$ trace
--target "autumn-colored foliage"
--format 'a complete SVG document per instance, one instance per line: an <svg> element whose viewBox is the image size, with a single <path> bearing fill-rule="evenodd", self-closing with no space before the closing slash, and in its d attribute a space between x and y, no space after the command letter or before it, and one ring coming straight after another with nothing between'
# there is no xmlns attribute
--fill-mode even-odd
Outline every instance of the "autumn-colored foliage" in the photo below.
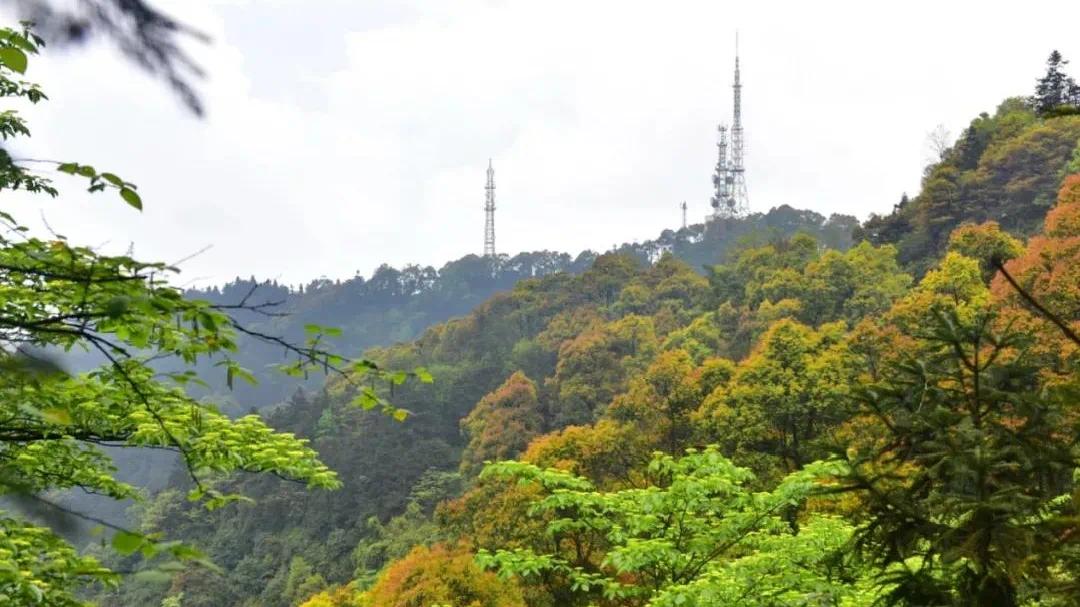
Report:
<svg viewBox="0 0 1080 607"><path fill-rule="evenodd" d="M1059 191L1057 205L1049 211L1045 220L1045 234L1052 237L1073 236L1080 234L1080 215L1074 205L1080 204L1080 173L1066 176Z"/></svg>
<svg viewBox="0 0 1080 607"><path fill-rule="evenodd" d="M631 381L627 391L612 402L608 414L615 419L633 422L641 433L652 441L656 447L674 454L686 444L692 433L690 414L700 406L705 393L691 356L685 350L677 349L660 353L644 373Z"/></svg>
<svg viewBox="0 0 1080 607"><path fill-rule="evenodd" d="M886 577L896 585L888 593L902 604L932 604L1015 607L1030 604L1019 597L1026 586L1033 583L1050 595L1071 596L1066 580L1076 579L1072 573L1073 533L1060 531L1075 525L1076 505L1066 495L1072 491L1072 472L1079 464L1073 445L1079 427L1069 393L1051 388L1040 375L1039 353L1030 347L1035 335L1010 322L996 323L996 310L990 305L973 307L958 298L940 305L926 323L898 329L911 336L917 345L897 354L877 380L856 387L853 400L860 405L838 438L846 441L847 472L842 476L848 487L860 495L868 521L855 531L856 552L882 570L896 572ZM923 284L940 278L928 275Z"/></svg>
<svg viewBox="0 0 1080 607"><path fill-rule="evenodd" d="M554 376L547 380L547 385L554 391L555 401L552 407L552 425L556 427L593 422L616 394L622 390L628 377L642 366L655 351L658 345L654 324L650 317L630 315L580 335L564 343L559 350L558 361Z"/></svg>
<svg viewBox="0 0 1080 607"><path fill-rule="evenodd" d="M439 505L435 516L436 520L447 532L450 537L462 541L475 548L491 548L499 546L513 546L528 545L544 538L542 524L529 522L525 517L530 503L536 498L537 488L494 479L480 481L462 496Z"/></svg>
<svg viewBox="0 0 1080 607"><path fill-rule="evenodd" d="M153 277L164 269L32 237L7 213L0 278L2 299L10 429L0 441L0 490L6 501L48 500L77 487L120 498L136 497L108 462L115 444L179 450L194 489L219 507L203 513L174 486L141 504L141 531L112 533L113 554L100 561L151 574L132 592L113 588L120 578L99 566L96 542L81 555L55 535L0 511L0 598L20 604L76 604L86 577L104 582L102 604L293 607L775 607L779 605L937 605L943 607L1065 607L1080 597L1080 406L1080 213L1080 87L1053 70L1032 97L1007 99L994 114L982 114L924 171L921 192L861 226L854 217L780 208L666 232L656 240L576 257L548 251L513 256L469 256L440 268L382 266L368 279L314 281L306 294L277 286L292 319L261 313L256 326L311 334L311 348L323 342L322 316L345 324L339 336L355 353L379 343L322 389L307 383L285 404L236 421L259 436L214 443L231 417L155 378L172 363L225 355L226 386L243 371L239 356L260 333L244 330L225 299L192 303ZM21 345L67 350L73 339L122 359L107 370L71 376L25 360ZM19 77L37 39L5 28L0 37L0 96L43 97ZM0 189L52 189L34 175L49 161L16 159L0 149ZM90 178L91 190L115 187L129 204L142 203L131 184L87 166L63 163L59 171ZM147 426L132 436L131 415L76 415L67 409L132 409ZM0 111L0 135L26 134L21 116ZM325 370L345 359L291 348ZM191 564L215 562L221 568L182 566L152 558L162 550ZM207 559L185 544L158 541L174 534L209 548ZM307 488L343 486L336 496L309 495ZM362 411L382 402L398 421ZM274 472L284 479L219 473ZM276 360L278 340L259 338ZM161 375L186 385L192 374ZM92 289L104 261L107 280Z"/></svg>
<svg viewBox="0 0 1080 607"><path fill-rule="evenodd" d="M526 607L520 591L512 581L502 580L493 573L483 571L475 564L473 555L463 549L440 544L430 548L420 546L386 569L372 588L363 594L359 602L359 607L430 607L441 605L457 607Z"/></svg>
<svg viewBox="0 0 1080 607"><path fill-rule="evenodd" d="M1053 204L1063 171L1075 171L1077 141L1080 137L1080 117L1074 115L1041 119L1026 98L1015 97L1003 101L994 113L984 113L972 121L952 147L944 152L940 162L928 168L919 194L913 198L904 197L887 216L872 216L857 232L856 237L869 239L874 244L896 243L901 263L918 275L928 270L945 249L950 232L960 224L996 221L1009 233L1027 236L1038 232L1046 212Z"/></svg>
<svg viewBox="0 0 1080 607"><path fill-rule="evenodd" d="M1005 268L1021 287L1049 311L1063 321L1070 324L1074 331L1080 331L1080 175L1071 175L1065 179L1059 194L1058 204L1047 214L1045 233L1030 240L1023 254L1007 263ZM997 275L991 286L994 299L1003 309L1004 322L1011 322L1037 339L1038 346L1044 355L1047 372L1064 370L1062 364L1078 355L1079 346L1067 338L1042 315L1034 310L1002 275Z"/></svg>
<svg viewBox="0 0 1080 607"><path fill-rule="evenodd" d="M1038 564L1009 561L1007 539L999 539L1003 556L967 553L983 529L1041 537L1073 512L1059 503L1063 515L1033 535L1015 528L1013 519L984 516L984 503L951 476L982 465L972 449L950 452L955 444L1024 432L1036 444L1027 456L1065 458L1051 426L1072 427L1076 420L1033 388L1055 389L1050 374L1073 378L1069 344L994 273L1003 262L1029 292L1075 326L1080 317L1080 175L1066 178L1042 233L1024 244L1012 231L1032 233L1048 204L1046 192L1059 177L1043 165L1058 163L1080 125L1075 119L1042 121L1019 103L1006 103L997 116L978 120L950 158L929 171L919 200L906 210L910 231L896 247L865 242L846 250L825 250L809 235L751 241L702 278L669 254L658 252L651 267L618 255L604 255L571 289L546 298L536 286L522 287L481 307L468 321L451 323L419 347L445 358L475 347L473 368L445 361L446 372L493 379L461 425L466 440L461 467L467 478L464 494L441 504L430 522L450 544L417 550L387 568L364 600L399 600L365 606L439 604L471 566L457 560L479 554L479 561L517 576L507 599L545 607L577 605L634 606L671 580L657 581L694 559L684 533L665 534L689 520L708 536L734 513L728 506L685 516L698 493L686 493L658 462L690 452L722 455L754 473L740 480L760 498L792 478L835 464L834 477L812 481L831 488L778 508L768 533L754 536L753 554L736 551L716 559L709 575L655 594L653 605L708 604L784 604L824 589L851 604L871 604L885 594L949 604L948 589L975 578L999 584L978 597L1010 592L1013 574L972 573L928 555L919 576L879 574L899 558L880 547L843 580L831 578L832 551L850 550L849 537L864 542L908 542L904 520L888 521L889 501L917 494L914 481L929 483L941 503L977 514L956 524L935 518L920 502L904 506L927 519L905 551L925 548L937 527L956 537L934 545L986 564L1005 563L1034 575L1045 564L1062 581L1066 565L1052 554ZM985 482L1003 505L1016 490L1033 499L1053 499L1066 477L1035 466L1052 489L1023 487L1026 478L1008 449L995 447L991 456L1008 468ZM1009 325L1033 338L992 344L977 339ZM993 376L979 381L1005 397L1001 402L970 384L983 370ZM745 594L772 578L778 594L763 598ZM986 364L1017 372L1030 386L1014 385ZM898 261L915 253L918 284ZM926 410L907 400L920 391L937 404ZM872 508L887 525L875 529L862 518ZM1025 498L1007 506L1026 516L1033 510ZM672 528L659 515L670 493ZM493 466L477 478L483 461L509 459ZM852 468L819 460L841 456ZM870 222L885 231L898 227L889 221ZM997 223L986 208L1010 214ZM489 472L514 469L521 479ZM970 403L979 403L971 420L965 421ZM618 519L640 507L640 518ZM708 490L734 491L723 482ZM918 444L921 454L898 448ZM482 354L476 341L492 344ZM656 523L659 534L642 533Z"/></svg>
<svg viewBox="0 0 1080 607"><path fill-rule="evenodd" d="M624 486L636 484L653 448L655 437L638 426L609 419L603 419L591 426L570 426L559 431L544 435L534 440L522 456L522 460L541 466L566 470L592 479L602 486Z"/></svg>
<svg viewBox="0 0 1080 607"><path fill-rule="evenodd" d="M470 474L476 472L485 461L513 458L525 449L530 440L541 433L545 422L541 414L535 383L519 371L513 374L498 388L484 397L461 423L463 430L470 439L462 455L461 470Z"/></svg>

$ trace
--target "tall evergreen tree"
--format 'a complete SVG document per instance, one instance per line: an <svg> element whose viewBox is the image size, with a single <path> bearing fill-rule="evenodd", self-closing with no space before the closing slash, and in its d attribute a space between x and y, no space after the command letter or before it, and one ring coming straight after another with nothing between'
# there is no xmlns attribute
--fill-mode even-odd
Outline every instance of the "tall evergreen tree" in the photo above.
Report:
<svg viewBox="0 0 1080 607"><path fill-rule="evenodd" d="M1037 81L1035 93L1031 100L1033 107L1039 114L1044 115L1057 111L1063 107L1080 109L1080 89L1075 80L1064 72L1064 67L1070 62L1063 57L1059 51L1053 50L1047 60L1047 70L1045 75Z"/></svg>

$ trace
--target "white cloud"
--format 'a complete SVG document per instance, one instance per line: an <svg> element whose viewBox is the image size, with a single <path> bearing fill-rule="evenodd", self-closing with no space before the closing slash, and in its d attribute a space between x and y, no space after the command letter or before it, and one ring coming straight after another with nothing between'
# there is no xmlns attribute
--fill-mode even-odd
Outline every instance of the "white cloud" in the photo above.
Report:
<svg viewBox="0 0 1080 607"><path fill-rule="evenodd" d="M756 210L779 204L860 215L887 211L903 191L917 190L926 134L940 122L957 134L978 111L989 110L1006 95L1027 93L1051 47L1080 58L1073 27L1080 10L1068 3L1030 3L1021 10L994 14L981 3L916 2L888 7L858 3L763 2L734 8L718 3L542 2L367 3L234 0L172 3L179 16L212 34L214 46L195 49L212 76L203 89L210 114L203 122L186 115L165 88L98 47L42 59L31 74L52 93L53 101L31 113L36 138L28 153L91 162L139 183L148 209L139 216L112 199L76 196L43 205L52 226L86 242L112 241L118 248L133 240L139 255L171 261L210 243L214 249L186 263L184 279L206 277L213 282L250 274L295 281L369 271L380 263L440 263L481 248L484 171L489 156L495 160L499 205L497 224L499 250L606 248L614 243L648 238L679 222L678 203L687 199L696 218L707 212L716 122L729 119L733 29L741 29L750 196Z"/></svg>

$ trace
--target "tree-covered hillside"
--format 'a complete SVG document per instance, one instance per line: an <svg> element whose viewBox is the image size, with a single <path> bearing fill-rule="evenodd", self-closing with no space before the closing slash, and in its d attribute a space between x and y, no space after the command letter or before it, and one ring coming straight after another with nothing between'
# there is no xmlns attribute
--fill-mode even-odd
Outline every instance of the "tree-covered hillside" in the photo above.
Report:
<svg viewBox="0 0 1080 607"><path fill-rule="evenodd" d="M799 318L836 320L848 314L841 298L852 297L868 311L882 311L909 283L891 259L891 253L864 245L845 254L834 251L822 253L812 237L801 235L770 245L745 250L727 272L714 272L714 276L738 275L750 297L720 295L733 286L725 279L711 282L669 254L650 267L620 254L603 255L582 275L559 274L521 282L511 292L497 295L463 318L429 329L417 341L368 352L378 363L392 367L423 366L437 379L430 387L404 387L393 396L394 403L412 413L403 424L365 414L348 406L349 390L333 383L317 394L296 396L291 404L267 418L273 426L308 436L327 463L343 475L344 489L332 494L308 494L302 488L271 482L245 488L258 504L227 509L210 516L193 509L152 510L145 520L208 547L230 574L227 585L212 577L178 580L187 604L228 604L253 595L258 604L288 604L298 598L285 587L298 568L309 567L327 580L348 579L358 567L373 573L391 555L369 550L367 543L396 540L369 518L385 521L414 502L413 514L419 518L469 479L458 475L497 453L511 457L519 452L502 446L507 439L522 448L532 437L597 420L614 396L625 392L660 352L692 353L684 365L723 353L737 359L771 320L794 313ZM796 311L791 303L771 304L772 290L812 290L821 307ZM828 301L820 296L826 277L838 272L851 277ZM812 280L804 284L782 284L792 269ZM417 483L428 493L444 491L425 498L417 497ZM359 565L350 556L355 552L366 554Z"/></svg>
<svg viewBox="0 0 1080 607"><path fill-rule="evenodd" d="M847 247L843 220L827 220L818 214L781 207L767 214L666 234L660 241L622 247L629 252L590 256L591 267L580 275L565 271L520 281L510 291L495 295L465 316L427 330L417 340L365 353L381 365L397 368L416 351L432 351L430 356L419 356L436 379L431 391L398 390L392 400L411 414L404 423L382 420L351 407L352 393L334 384L294 393L287 405L266 414L270 425L311 438L328 465L348 477L341 492L315 495L287 484L243 485L257 501L252 508L229 509L209 516L200 511L162 512L152 505L142 520L183 537L201 536L236 582L222 585L216 576L192 578L187 604L226 604L254 596L258 604L288 604L297 597L282 589L295 567L317 567L324 578L339 580L354 574L351 554L359 543L381 533L369 520L386 520L417 500L417 483L435 494L422 499L427 509L459 490L462 481L454 472L465 448L459 424L476 402L519 367L538 379L554 373L559 342L580 331L586 319L601 320L600 309L610 307L631 318L625 331L636 331L632 319L663 303L650 291L663 284L670 325L683 322L691 311L678 311L708 294L708 280L670 252L678 250L707 259L718 259L738 243L773 242L782 249L795 233L806 257L819 254L812 233ZM297 314L265 320L286 337L313 319L331 323L341 314L344 344L364 338L363 329L372 323L364 312L390 317L410 308L437 315L456 305L452 296L439 294L445 269L409 299L398 288L402 275L416 276L420 269L402 273L383 268L375 276L396 278L305 286L302 293L277 289ZM591 420L605 395L612 395L618 384L602 388L601 395L590 395L582 377L575 377L562 389L566 394L564 404L531 433ZM610 329L593 346L583 339L581 364L592 365L591 356L609 356L619 342ZM254 283L230 285L213 298L244 298ZM489 260L465 259L484 263L474 275L479 283L493 265ZM251 368L253 355L242 346L237 356ZM740 336L731 347L745 349L748 336ZM349 321L349 310L355 310L365 322ZM137 593L123 600L154 602ZM687 340L712 338L687 332ZM431 302L449 302L431 313ZM719 325L695 329L717 333ZM373 572L384 556L368 563ZM400 295L375 299L387 290ZM618 357L607 364L617 370ZM169 503L171 492L157 502ZM563 375L577 375L567 367ZM655 265L646 261L660 255Z"/></svg>
<svg viewBox="0 0 1080 607"><path fill-rule="evenodd" d="M949 234L954 227L963 222L997 221L1005 230L1028 237L1041 229L1043 217L1053 205L1063 176L1080 168L1080 155L1077 151L1077 142L1080 137L1080 111L1076 83L1063 72L1062 57L1055 52L1048 62L1048 72L1039 82L1032 98L1010 98L1001 103L993 114L984 112L972 121L952 146L943 149L939 162L926 168L920 193L912 199L904 195L888 216L872 216L855 234L857 240L866 239L876 244L897 244L901 261L920 274L944 252Z"/></svg>
<svg viewBox="0 0 1080 607"><path fill-rule="evenodd" d="M491 258L469 255L438 268L412 265L399 269L383 265L369 277L359 276L345 280L316 280L293 287L270 281L238 278L225 285L187 291L187 297L229 306L243 302L258 309L238 312L253 329L297 340L305 337L305 327L311 324L336 327L342 334L330 338L334 344L358 355L368 348L412 340L432 325L465 314L495 294L509 290L520 281L560 272L578 274L589 268L600 254L588 250L574 256L565 253L543 251ZM851 232L858 224L854 217L835 215L827 218L813 211L797 210L785 205L760 213L709 224L695 224L679 231L664 230L656 240L620 245L616 251L645 263L655 262L666 252L688 263L696 271L704 274L706 266L721 262L730 250L742 244L786 238L801 232L819 238L824 245L843 251L852 245ZM238 359L257 376L257 384L238 384L228 391L223 381L212 381L209 392L234 403L233 410L259 409L285 401L299 385L318 388L318 383L298 381L269 371L271 366L282 361L282 350L257 339L241 336Z"/></svg>
<svg viewBox="0 0 1080 607"><path fill-rule="evenodd" d="M506 261L467 258L472 272L382 269L372 278L281 292L294 316L264 320L289 333L314 320L345 327L343 343L366 343L366 328L381 323L385 341L419 330L424 320L394 326L388 319L435 319L474 284L494 293L466 314L423 330L414 339L366 351L380 366L430 370L435 383L400 386L385 396L410 414L402 424L352 407L356 388L338 380L301 390L265 416L269 425L306 437L344 483L338 492L314 494L278 480L234 478L223 485L256 498L209 514L173 499L187 484L184 478L140 511L144 532L162 531L207 548L220 572L191 567L167 580L132 582L104 600L149 606L169 596L185 605L403 606L408 605L675 605L798 604L813 596L827 604L867 605L882 598L912 605L1069 604L1072 541L1056 532L1073 514L1068 471L1078 463L1058 432L1073 433L1067 404L1078 379L1074 346L1061 326L1077 328L1075 221L1080 145L1079 122L1067 111L1039 112L1026 100L1009 100L994 117L982 116L926 173L925 190L886 217L874 217L854 231L863 242L851 247L851 221L781 207L767 214L666 232L656 241L545 265L504 290L483 279ZM243 296L253 283L237 283L210 298ZM1009 551L1019 541L1035 561Z"/></svg>
<svg viewBox="0 0 1080 607"><path fill-rule="evenodd" d="M189 394L214 401L224 412L237 416L287 403L300 387L318 393L326 377L319 373L296 377L277 372L277 366L296 357L282 343L303 343L312 326L334 327L334 332L321 338L345 354L359 356L370 348L409 341L433 325L465 314L497 293L508 291L522 280L559 273L579 274L593 264L599 255L589 250L576 255L544 251L492 258L470 255L448 263L439 269L413 265L398 269L383 265L369 277L358 276L344 281L322 279L294 287L252 278L235 280L224 285L185 291L185 297L228 308L249 332L237 336L236 362L251 373L254 382L238 381L229 384L227 375L210 360L193 365L205 383L188 385ZM729 250L742 244L782 239L797 233L811 234L841 251L851 245L850 232L857 223L853 217L834 215L828 218L817 213L781 206L766 212L713 224L697 224L676 232L665 230L657 240L621 245L618 251L645 264L655 261L666 252L688 261L697 272L705 273L707 265L723 259ZM118 477L154 492L164 488L177 461L172 454L114 449L109 453L119 468ZM62 502L82 512L116 523L131 522L127 512L132 503L75 491L63 497ZM88 352L76 357L64 357L65 364L78 369L91 369L104 361L96 352ZM179 371L185 367L179 360L157 363L161 370ZM84 533L94 525L75 525ZM75 535L85 541L85 533Z"/></svg>
<svg viewBox="0 0 1080 607"><path fill-rule="evenodd" d="M187 292L172 284L177 268L80 246L55 233L38 235L5 209L0 220L0 605L195 607L732 607L737 606L1080 607L1080 89L1055 51L1030 97L1010 99L980 117L926 169L920 193L865 223L784 206L744 217L719 219L599 253L466 257L441 267L380 268L370 276L294 287L253 279ZM0 191L59 198L63 178L140 211L144 203L135 183L88 164L14 156L6 146L31 134L18 110L0 111ZM0 99L36 104L47 97L23 76L43 41L28 26L0 29ZM128 521L104 518L80 494L132 507Z"/></svg>
<svg viewBox="0 0 1080 607"><path fill-rule="evenodd" d="M1079 467L1075 398L1079 387L1080 175L1067 177L1043 229L1025 245L990 222L953 229L946 254L917 282L899 268L894 247L862 244L846 252L822 251L807 236L741 251L703 280L673 258L635 269L626 257L604 257L567 292L554 283L526 283L462 320L433 329L415 343L378 352L389 362L439 368L447 383L401 394L427 418L432 403L477 402L461 422L463 450L458 467L434 464L398 516L373 522L352 553L353 580L310 597L305 606L518 605L968 605L1074 605L1077 590L1075 470ZM286 601L326 583L339 564L312 564L329 546L294 556L283 580ZM203 590L184 595L203 605ZM433 507L433 494L452 497Z"/></svg>

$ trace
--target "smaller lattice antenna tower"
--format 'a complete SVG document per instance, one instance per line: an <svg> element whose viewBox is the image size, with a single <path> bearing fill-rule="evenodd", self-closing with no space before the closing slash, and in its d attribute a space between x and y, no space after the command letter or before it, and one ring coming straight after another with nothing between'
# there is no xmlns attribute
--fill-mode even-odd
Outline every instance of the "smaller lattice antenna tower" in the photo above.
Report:
<svg viewBox="0 0 1080 607"><path fill-rule="evenodd" d="M494 170L492 166L491 159L489 159L489 166L487 170L487 179L484 212L485 210L484 252L484 257L495 257L495 231L494 226L495 198L495 193Z"/></svg>
<svg viewBox="0 0 1080 607"><path fill-rule="evenodd" d="M686 229L688 227L687 218L687 211L688 207L687 202L683 201L680 206L682 213L682 229Z"/></svg>
<svg viewBox="0 0 1080 607"><path fill-rule="evenodd" d="M728 158L728 133L726 125L722 124L718 126L718 160L713 179L715 192L711 202L714 218L729 216L733 214L733 208L732 191L733 181Z"/></svg>

